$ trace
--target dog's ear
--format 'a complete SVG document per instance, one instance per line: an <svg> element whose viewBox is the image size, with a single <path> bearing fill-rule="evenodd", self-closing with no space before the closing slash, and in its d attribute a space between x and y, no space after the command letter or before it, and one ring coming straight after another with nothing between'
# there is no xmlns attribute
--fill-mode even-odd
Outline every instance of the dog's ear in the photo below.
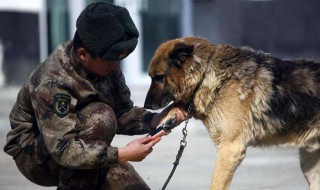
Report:
<svg viewBox="0 0 320 190"><path fill-rule="evenodd" d="M192 58L194 47L195 46L183 43L179 42L181 43L176 43L174 47L169 56L170 58L178 68L179 67L189 58Z"/></svg>

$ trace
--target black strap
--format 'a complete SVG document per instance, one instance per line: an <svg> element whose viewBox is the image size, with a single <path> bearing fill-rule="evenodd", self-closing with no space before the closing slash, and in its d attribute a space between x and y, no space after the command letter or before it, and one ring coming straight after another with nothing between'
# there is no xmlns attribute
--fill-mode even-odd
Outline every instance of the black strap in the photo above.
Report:
<svg viewBox="0 0 320 190"><path fill-rule="evenodd" d="M184 149L187 145L186 136L187 138L187 127L191 114L192 108L193 110L193 105L191 101L189 104L187 118L185 121L185 125L183 129L182 128L183 138L180 142L180 147L178 153L177 153L175 162L172 164L174 165L166 181L161 190L165 190L165 189L172 177L176 169L179 164L179 162L182 156Z"/></svg>
<svg viewBox="0 0 320 190"><path fill-rule="evenodd" d="M166 187L170 181L176 169L179 164L180 159L182 156L184 149L186 145L187 144L181 144L177 155L176 154L176 159L174 163L172 164L174 165L171 172L166 181L161 190L165 190Z"/></svg>

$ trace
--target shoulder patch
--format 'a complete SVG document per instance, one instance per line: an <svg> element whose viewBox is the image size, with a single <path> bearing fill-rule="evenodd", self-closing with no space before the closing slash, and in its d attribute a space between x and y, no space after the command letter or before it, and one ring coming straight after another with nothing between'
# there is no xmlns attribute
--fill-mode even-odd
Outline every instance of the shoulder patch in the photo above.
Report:
<svg viewBox="0 0 320 190"><path fill-rule="evenodd" d="M60 118L64 117L68 114L70 110L70 106L71 98L69 95L65 94L55 94L53 99L53 103L54 111Z"/></svg>

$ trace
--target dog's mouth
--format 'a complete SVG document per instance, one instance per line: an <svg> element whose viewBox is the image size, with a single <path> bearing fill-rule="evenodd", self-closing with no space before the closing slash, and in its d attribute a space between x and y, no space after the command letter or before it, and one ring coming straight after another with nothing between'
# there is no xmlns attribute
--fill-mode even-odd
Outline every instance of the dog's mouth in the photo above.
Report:
<svg viewBox="0 0 320 190"><path fill-rule="evenodd" d="M154 110L161 109L167 106L170 102L174 101L174 97L169 93L165 94L159 101L156 101L156 98L150 97L148 95L145 101L144 106L145 108Z"/></svg>
<svg viewBox="0 0 320 190"><path fill-rule="evenodd" d="M170 102L174 101L174 97L169 93L165 95L159 109L166 107L168 105L169 105Z"/></svg>

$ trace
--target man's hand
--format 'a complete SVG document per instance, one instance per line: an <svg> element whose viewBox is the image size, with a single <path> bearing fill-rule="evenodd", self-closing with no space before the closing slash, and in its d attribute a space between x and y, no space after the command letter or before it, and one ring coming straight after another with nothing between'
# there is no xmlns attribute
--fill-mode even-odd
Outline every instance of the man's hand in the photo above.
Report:
<svg viewBox="0 0 320 190"><path fill-rule="evenodd" d="M131 161L136 162L142 161L142 160L153 151L152 147L156 144L161 140L161 137L155 137L148 136L134 140L125 146L126 147L120 148L118 150L118 158L119 162Z"/></svg>

